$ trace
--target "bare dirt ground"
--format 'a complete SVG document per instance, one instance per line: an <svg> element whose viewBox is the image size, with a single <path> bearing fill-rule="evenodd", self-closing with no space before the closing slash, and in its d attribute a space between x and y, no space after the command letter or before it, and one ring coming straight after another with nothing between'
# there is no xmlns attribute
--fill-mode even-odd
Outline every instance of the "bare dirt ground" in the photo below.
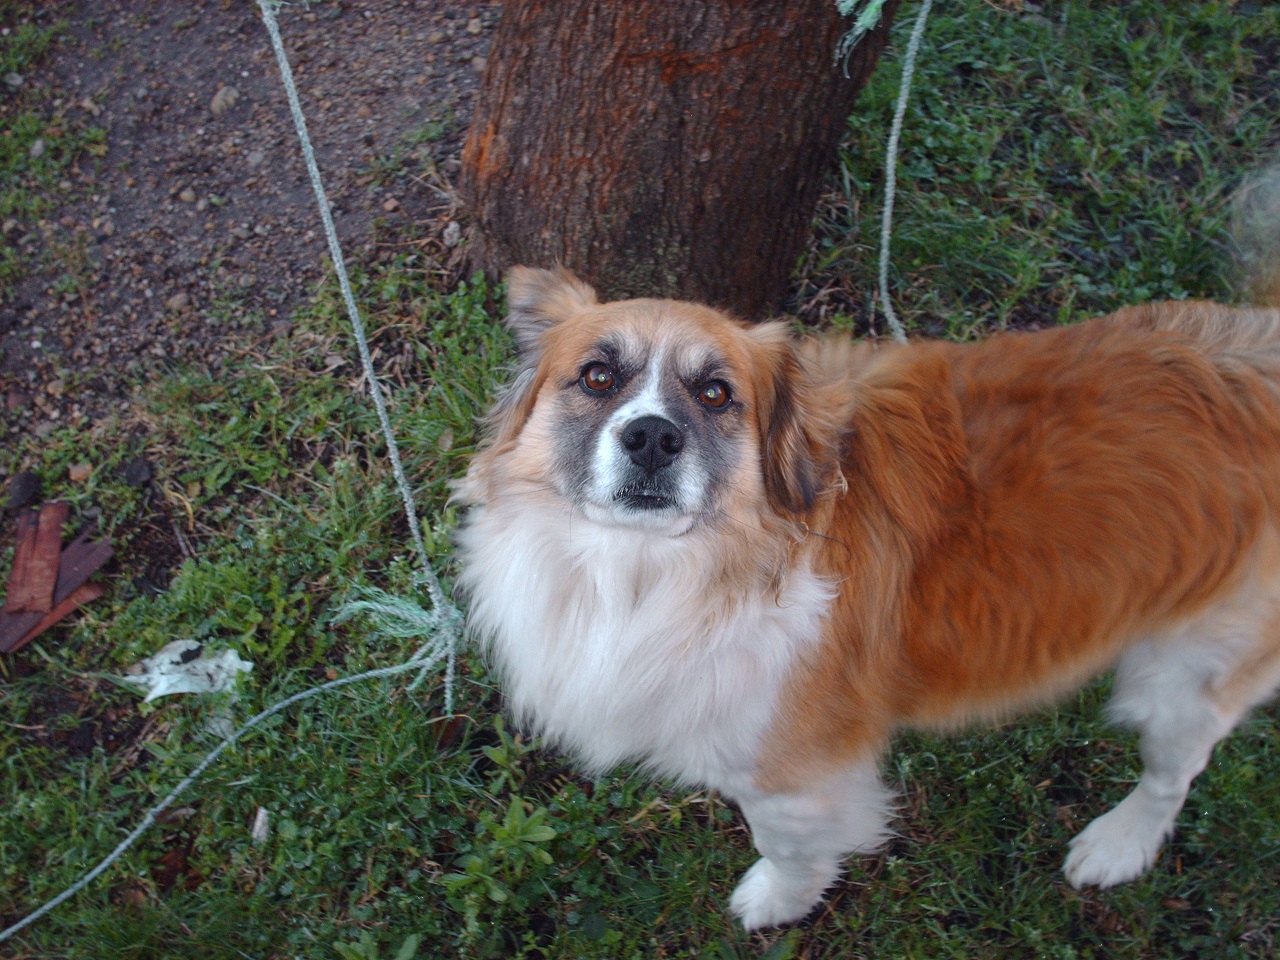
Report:
<svg viewBox="0 0 1280 960"><path fill-rule="evenodd" d="M58 209L28 233L7 233L2 242L18 244L32 268L0 310L0 436L46 435L60 424L85 425L110 412L125 412L136 387L175 362L197 360L214 365L244 342L287 332L290 313L318 283L327 250L268 36L255 3L245 0L194 0L185 3L90 0L74 4L27 4L36 23L66 22L66 30L36 71L23 79L28 105L33 90L46 114L106 131L105 156L83 156L59 185ZM500 3L484 0L334 0L283 7L279 19L345 251L357 259L377 256L369 238L375 221L448 257L454 205L450 185Z"/></svg>

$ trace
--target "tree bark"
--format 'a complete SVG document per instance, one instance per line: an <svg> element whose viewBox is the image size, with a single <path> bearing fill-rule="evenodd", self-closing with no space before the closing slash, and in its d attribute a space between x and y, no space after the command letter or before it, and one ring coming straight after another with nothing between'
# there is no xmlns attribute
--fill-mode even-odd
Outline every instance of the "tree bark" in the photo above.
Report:
<svg viewBox="0 0 1280 960"><path fill-rule="evenodd" d="M832 0L507 0L491 49L463 159L462 186L477 227L474 261L494 273L518 263L542 267L560 262L593 284L605 297L660 296L699 300L757 319L778 307L808 235L814 209L858 93L882 51L897 1L889 0L882 25L862 39L845 68L832 59L840 38L853 22L838 15Z"/></svg>

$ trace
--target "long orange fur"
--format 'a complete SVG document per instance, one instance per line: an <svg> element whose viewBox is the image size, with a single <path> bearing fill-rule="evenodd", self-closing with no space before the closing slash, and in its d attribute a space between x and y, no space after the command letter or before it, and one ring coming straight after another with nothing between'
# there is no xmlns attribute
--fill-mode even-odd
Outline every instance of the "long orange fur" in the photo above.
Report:
<svg viewBox="0 0 1280 960"><path fill-rule="evenodd" d="M841 583L828 628L817 650L791 675L759 768L763 788L790 790L842 763L877 752L901 727L949 728L1046 701L1108 667L1128 642L1192 616L1226 595L1260 565L1280 570L1276 521L1280 509L1280 311L1176 302L1129 309L1090 323L1033 334L1006 334L975 345L932 343L857 353L810 346L808 417L838 408L842 417L824 427L845 443L837 475L813 507L798 517L814 536L803 541L818 570ZM1280 628L1268 634L1242 671L1274 663L1280 655ZM1231 697L1230 679L1219 694Z"/></svg>

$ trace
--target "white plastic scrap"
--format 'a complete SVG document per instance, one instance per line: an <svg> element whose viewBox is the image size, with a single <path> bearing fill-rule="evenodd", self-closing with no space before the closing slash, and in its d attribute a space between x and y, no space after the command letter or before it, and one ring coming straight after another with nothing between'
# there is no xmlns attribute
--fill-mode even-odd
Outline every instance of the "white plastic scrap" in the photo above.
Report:
<svg viewBox="0 0 1280 960"><path fill-rule="evenodd" d="M258 806L251 830L251 836L252 840L255 845L260 845L265 842L269 837L269 813L264 807Z"/></svg>
<svg viewBox="0 0 1280 960"><path fill-rule="evenodd" d="M201 643L191 640L177 640L168 644L155 654L127 668L123 681L149 689L144 702L149 702L160 697L180 693L213 693L225 691L232 686L238 673L251 671L254 665L241 659L234 650L225 650L214 656L203 656Z"/></svg>

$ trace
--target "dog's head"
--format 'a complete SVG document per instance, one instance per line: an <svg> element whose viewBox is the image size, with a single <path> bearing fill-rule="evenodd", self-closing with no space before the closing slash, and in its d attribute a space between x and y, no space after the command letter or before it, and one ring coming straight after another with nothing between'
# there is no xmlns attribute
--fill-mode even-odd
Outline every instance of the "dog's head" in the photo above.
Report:
<svg viewBox="0 0 1280 960"><path fill-rule="evenodd" d="M605 525L650 529L676 535L721 516L766 508L785 516L801 516L812 504L836 466L837 419L812 408L821 391L808 380L784 324L746 325L707 307L677 301L644 299L600 304L592 289L564 270L547 271L516 267L509 276L510 326L520 350L521 369L490 416L488 441L463 488L463 500L486 500L494 475L545 486L591 520Z"/></svg>

